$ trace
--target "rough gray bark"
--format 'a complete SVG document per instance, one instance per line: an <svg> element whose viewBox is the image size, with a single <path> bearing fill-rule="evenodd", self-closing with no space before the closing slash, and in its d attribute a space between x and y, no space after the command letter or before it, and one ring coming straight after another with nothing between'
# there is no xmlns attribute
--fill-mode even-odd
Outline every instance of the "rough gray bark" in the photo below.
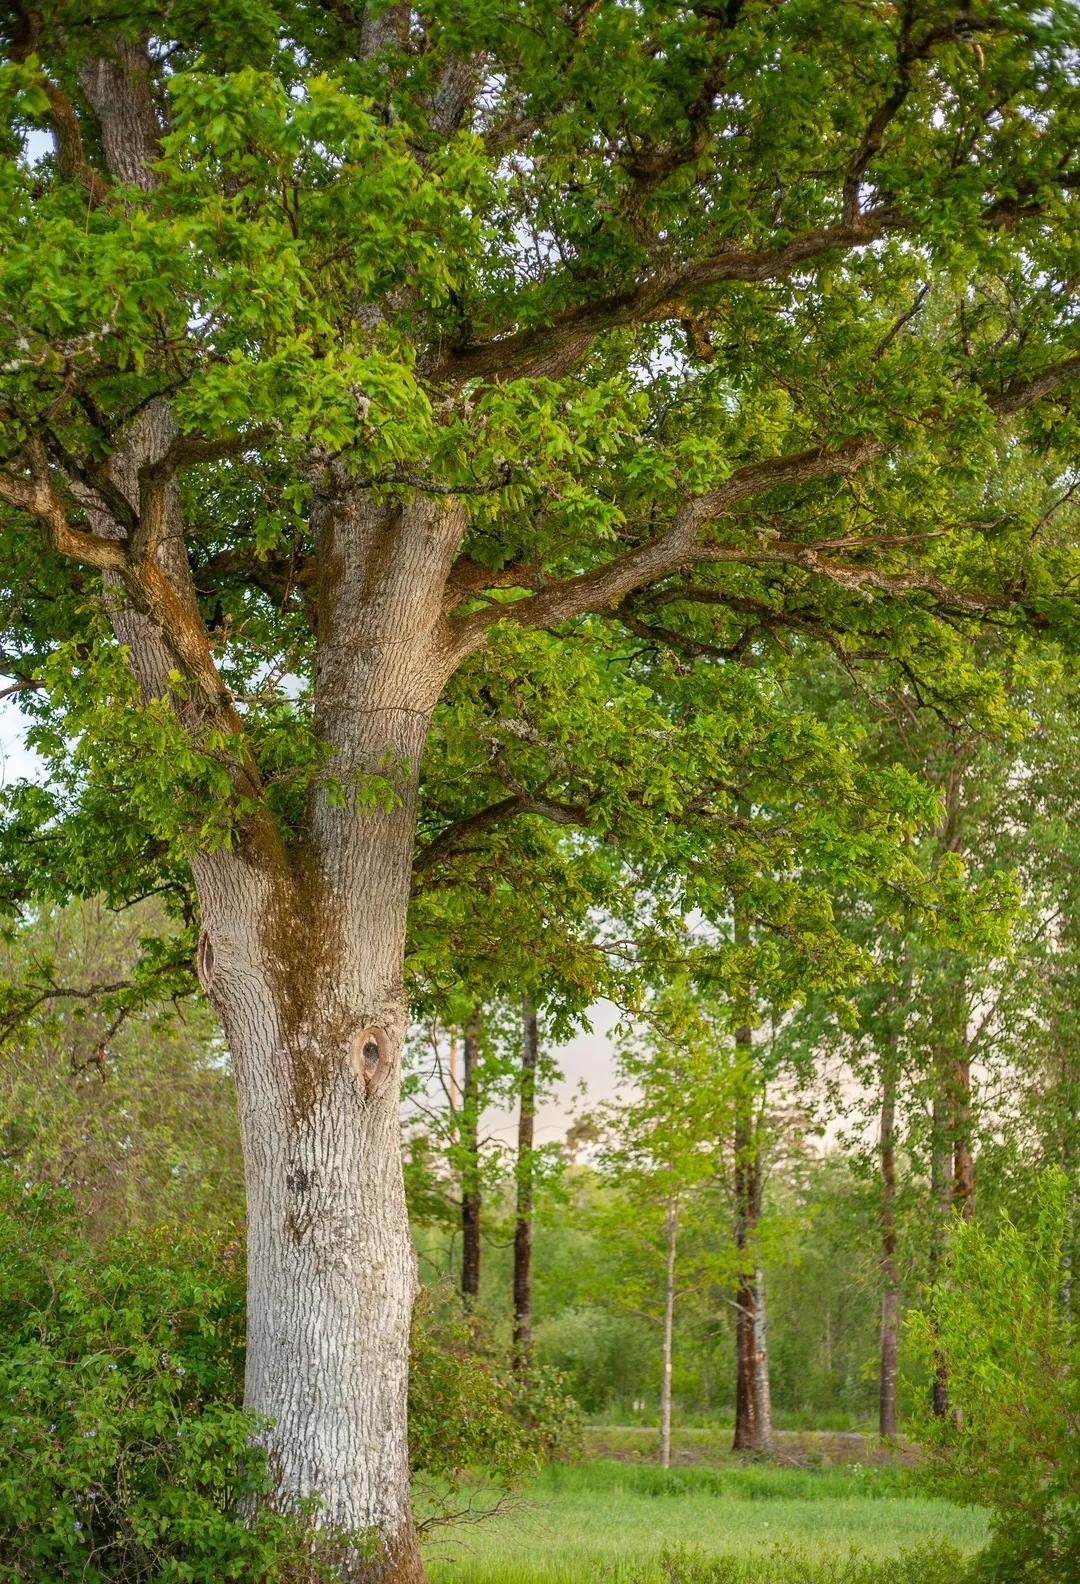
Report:
<svg viewBox="0 0 1080 1584"><path fill-rule="evenodd" d="M662 1374L661 1378L659 1458L661 1467L669 1468L671 1459L672 1374L672 1363L678 1216L678 1205L675 1196L668 1196L665 1213L665 1287L662 1344Z"/></svg>

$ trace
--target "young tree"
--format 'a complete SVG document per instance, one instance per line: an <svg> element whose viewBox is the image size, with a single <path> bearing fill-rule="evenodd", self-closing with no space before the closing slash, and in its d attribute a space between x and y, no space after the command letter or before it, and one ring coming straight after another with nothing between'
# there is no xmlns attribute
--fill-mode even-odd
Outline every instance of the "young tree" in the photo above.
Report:
<svg viewBox="0 0 1080 1584"><path fill-rule="evenodd" d="M935 2L868 9L852 0L814 7L522 3L511 8L230 0L210 12L181 0L128 0L105 15L25 0L5 14L2 325L6 654L56 782L8 797L9 844L48 823L51 836L11 860L35 893L103 890L116 901L187 869L200 909L198 972L233 1052L246 1163L250 1267L247 1404L268 1417L281 1506L318 1491L326 1528L374 1533L375 1557L348 1562L352 1577L423 1578L408 1497L405 1390L414 1268L402 1183L396 1098L406 1017L403 961L423 751L439 698L451 717L455 672L476 676L536 631L642 633L676 660L787 629L841 644L850 632L910 655L941 612L1049 611L1064 572L1029 524L939 526L944 480L978 471L995 427L1031 428L1041 445L1070 440L1064 393L1080 367L1068 303L1073 217L1074 10L1007 3L986 20ZM574 819L541 782L469 811L441 851L510 818ZM52 133L44 156L28 126Z"/></svg>
<svg viewBox="0 0 1080 1584"><path fill-rule="evenodd" d="M733 1449L759 1452L768 1451L772 1442L772 1418L768 1360L764 1275L758 1235L762 1211L765 1163L765 1092L760 1073L754 1067L753 1029L744 1024L735 1031L735 1097L733 1141L734 1239L737 1270L735 1344L735 1374L736 1392Z"/></svg>
<svg viewBox="0 0 1080 1584"><path fill-rule="evenodd" d="M732 1087L716 1048L716 1029L685 984L668 989L650 1005L650 1025L641 1037L620 1047L616 1056L625 1093L603 1113L604 1137L601 1158L619 1195L610 1210L627 1224L624 1239L629 1237L635 1276L619 1283L621 1298L660 1324L659 1462L669 1467L671 1454L673 1344L677 1301L687 1288L686 1260L679 1264L679 1239L705 1184L716 1172L717 1141L731 1127ZM716 1252L710 1248L705 1265L715 1264Z"/></svg>

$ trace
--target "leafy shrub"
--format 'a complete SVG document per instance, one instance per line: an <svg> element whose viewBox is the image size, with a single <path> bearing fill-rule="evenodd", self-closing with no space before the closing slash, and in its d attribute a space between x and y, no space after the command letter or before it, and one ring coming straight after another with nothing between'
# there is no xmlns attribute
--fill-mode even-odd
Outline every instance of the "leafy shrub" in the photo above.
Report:
<svg viewBox="0 0 1080 1584"><path fill-rule="evenodd" d="M639 1397L648 1397L648 1416L655 1416L655 1339L649 1334L643 1337L641 1324L632 1318L612 1312L596 1304L567 1309L544 1320L537 1329L536 1342L539 1359L565 1376L571 1394L589 1416L600 1412L613 1403L620 1403L620 1421L627 1417L621 1406Z"/></svg>
<svg viewBox="0 0 1080 1584"><path fill-rule="evenodd" d="M205 1584L230 1579L283 1580L304 1545L300 1523L266 1513L247 1526L234 1515L235 1506L267 1486L265 1461L251 1442L256 1425L238 1409L243 1358L243 1290L228 1251L191 1237L117 1243L95 1252L83 1239L70 1203L63 1193L0 1174L0 1577L42 1584L78 1579L81 1584Z"/></svg>
<svg viewBox="0 0 1080 1584"><path fill-rule="evenodd" d="M463 1317L454 1298L425 1289L421 1296L414 1319L409 1408L411 1464L422 1480L428 1505L433 1508L428 1524L447 1516L455 1488L466 1471L481 1467L497 1487L506 1488L521 1475L536 1470L547 1457L576 1452L580 1438L580 1414L557 1371L536 1368L526 1383L516 1378L506 1363L505 1352L487 1341L476 1319Z"/></svg>
<svg viewBox="0 0 1080 1584"><path fill-rule="evenodd" d="M916 1431L927 1450L926 1477L934 1490L956 1501L984 1505L991 1510L991 1543L975 1564L974 1577L1005 1584L1075 1584L1080 1575L1080 1350L1074 1326L1061 1303L1067 1184L1058 1174L1046 1174L1036 1187L1034 1224L1025 1232L1007 1219L991 1234L974 1222L953 1225L944 1277L932 1296L929 1314L913 1318L909 1329L926 1364L939 1352L947 1366L952 1413L938 1420L924 1410Z"/></svg>

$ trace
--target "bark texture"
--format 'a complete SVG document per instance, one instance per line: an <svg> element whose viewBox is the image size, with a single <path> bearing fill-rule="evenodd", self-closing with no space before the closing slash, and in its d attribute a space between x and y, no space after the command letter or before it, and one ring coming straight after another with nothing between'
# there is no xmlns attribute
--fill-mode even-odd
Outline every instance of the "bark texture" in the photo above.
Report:
<svg viewBox="0 0 1080 1584"><path fill-rule="evenodd" d="M517 1177L513 1280L514 1315L512 1344L514 1368L520 1376L527 1376L531 1360L532 1300L533 1172L536 1080L539 1051L538 1015L527 998L522 1005L522 1051L519 1087L519 1115L516 1172Z"/></svg>

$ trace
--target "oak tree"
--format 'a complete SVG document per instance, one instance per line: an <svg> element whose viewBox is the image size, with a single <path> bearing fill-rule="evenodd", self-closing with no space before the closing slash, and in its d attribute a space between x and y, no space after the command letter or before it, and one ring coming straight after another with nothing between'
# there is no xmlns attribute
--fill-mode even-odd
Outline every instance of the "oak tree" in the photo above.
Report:
<svg viewBox="0 0 1080 1584"><path fill-rule="evenodd" d="M627 634L685 663L737 659L766 635L888 645L911 662L939 616L1047 621L1063 612L1066 550L1017 524L942 518L943 479L979 477L1001 426L1047 448L1069 443L1068 390L1080 367L1069 297L1075 269L1075 12L1071 6L798 0L365 4L358 0L225 0L210 11L187 0L23 0L5 20L0 337L5 658L53 780L6 796L7 853L21 892L135 894L166 885L197 894L199 980L223 1023L234 1063L246 1161L249 1231L247 1402L274 1422L268 1446L282 1508L317 1491L326 1529L375 1537L343 1560L350 1578L423 1578L409 1502L404 1400L414 1273L402 1184L396 1093L406 1018L403 964L422 758L436 710L507 647L526 665L532 643L573 645L582 627ZM566 820L559 801L521 791L468 813L474 833L511 818Z"/></svg>

